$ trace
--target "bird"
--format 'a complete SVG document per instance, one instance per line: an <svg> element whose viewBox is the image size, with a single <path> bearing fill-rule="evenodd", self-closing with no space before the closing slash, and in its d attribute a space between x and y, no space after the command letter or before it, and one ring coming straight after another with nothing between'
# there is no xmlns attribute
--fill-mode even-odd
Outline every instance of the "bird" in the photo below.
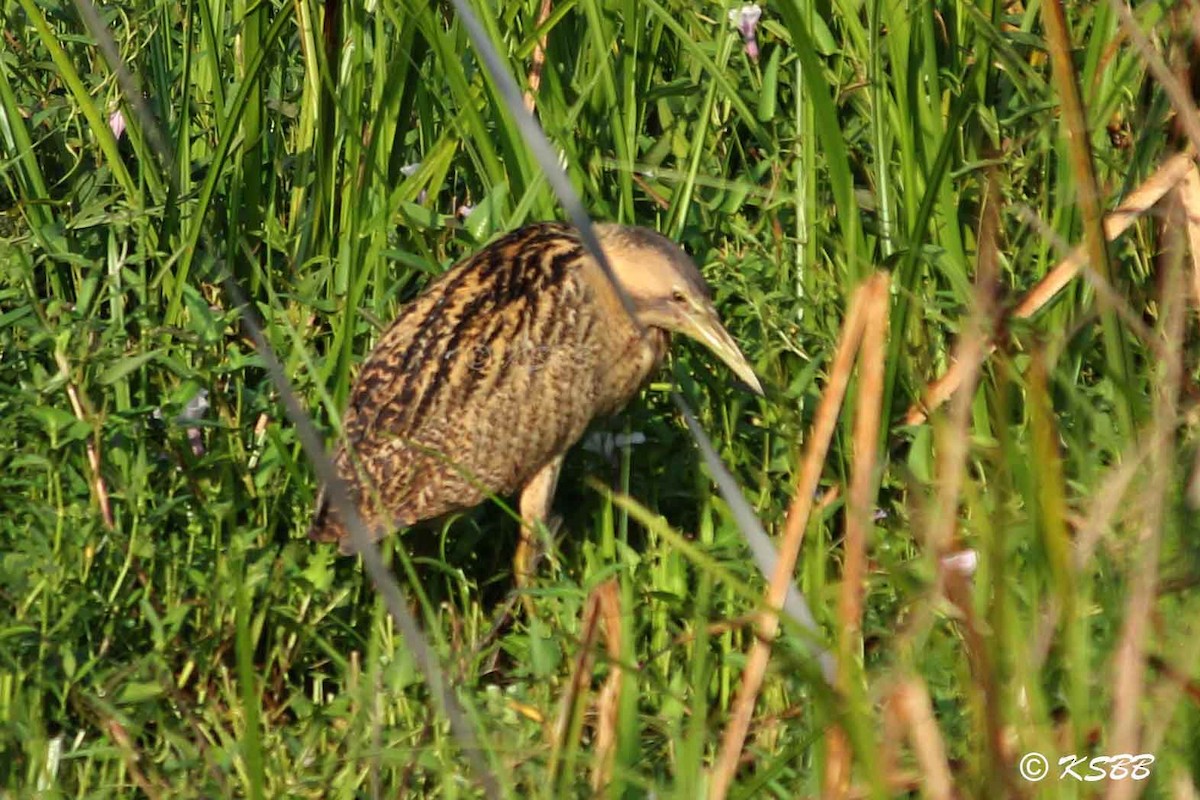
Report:
<svg viewBox="0 0 1200 800"><path fill-rule="evenodd" d="M708 286L691 258L674 242L649 228L609 223L594 225L597 241L630 305L626 304L575 228L558 222L531 223L505 235L450 268L401 309L362 364L350 392L333 461L360 518L375 542L395 531L475 507L493 496L517 496L522 523L512 576L519 590L528 587L537 557L537 525L553 526L552 501L566 452L583 436L591 420L618 412L661 366L673 333L696 339L722 361L745 386L760 396L764 393L753 369L719 319ZM308 536L316 542L337 542L344 556L355 551L345 522L324 486L319 488Z"/></svg>

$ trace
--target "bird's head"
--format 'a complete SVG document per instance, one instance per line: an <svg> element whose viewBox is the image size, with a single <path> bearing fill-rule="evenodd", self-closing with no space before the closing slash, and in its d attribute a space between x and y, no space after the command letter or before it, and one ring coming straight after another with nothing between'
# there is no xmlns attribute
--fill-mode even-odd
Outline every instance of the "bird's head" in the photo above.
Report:
<svg viewBox="0 0 1200 800"><path fill-rule="evenodd" d="M685 335L703 344L731 369L744 384L761 396L763 390L749 363L719 319L706 283L690 257L676 244L660 234L645 228L610 224L596 225L597 237L618 281L633 303L635 316L642 325Z"/></svg>

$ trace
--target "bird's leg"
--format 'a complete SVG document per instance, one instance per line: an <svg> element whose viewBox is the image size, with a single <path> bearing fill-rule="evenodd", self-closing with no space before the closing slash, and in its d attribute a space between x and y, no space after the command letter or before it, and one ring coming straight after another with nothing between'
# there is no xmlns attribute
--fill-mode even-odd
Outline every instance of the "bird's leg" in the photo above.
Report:
<svg viewBox="0 0 1200 800"><path fill-rule="evenodd" d="M550 515L552 502L563 461L563 456L559 456L541 468L522 490L519 499L519 508L522 519L521 535L514 559L514 580L519 591L528 588L541 550L537 525L556 526ZM523 599L527 611L531 610L527 599Z"/></svg>

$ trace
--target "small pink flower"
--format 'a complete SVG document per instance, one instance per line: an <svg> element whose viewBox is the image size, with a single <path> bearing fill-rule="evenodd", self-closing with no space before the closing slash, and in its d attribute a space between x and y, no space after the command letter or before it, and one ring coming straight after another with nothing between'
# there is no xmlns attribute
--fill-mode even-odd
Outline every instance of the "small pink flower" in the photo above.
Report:
<svg viewBox="0 0 1200 800"><path fill-rule="evenodd" d="M756 63L759 56L759 50L756 35L757 26L762 14L762 8L757 4L747 4L739 8L731 9L728 14L731 24L739 30L744 40L747 56Z"/></svg>
<svg viewBox="0 0 1200 800"><path fill-rule="evenodd" d="M122 136L126 127L125 119L121 109L118 107L110 113L108 120L108 125L114 136L118 141Z"/></svg>
<svg viewBox="0 0 1200 800"><path fill-rule="evenodd" d="M188 402L179 418L183 423L199 421L205 417L210 408L209 393L207 389L201 388ZM187 437L193 453L198 458L206 453L201 428L189 425L186 430Z"/></svg>
<svg viewBox="0 0 1200 800"><path fill-rule="evenodd" d="M942 556L941 561L943 569L967 577L973 576L978 565L978 553L972 549L965 549L960 551Z"/></svg>

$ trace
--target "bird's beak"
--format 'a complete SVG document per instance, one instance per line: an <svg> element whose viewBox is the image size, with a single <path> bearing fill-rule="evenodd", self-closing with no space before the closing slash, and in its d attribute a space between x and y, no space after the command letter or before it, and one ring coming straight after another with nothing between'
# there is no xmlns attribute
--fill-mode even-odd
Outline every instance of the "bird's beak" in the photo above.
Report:
<svg viewBox="0 0 1200 800"><path fill-rule="evenodd" d="M749 363L723 325L712 307L697 307L693 306L681 321L679 332L703 344L733 371L736 376L752 391L759 396L764 396L763 390Z"/></svg>

